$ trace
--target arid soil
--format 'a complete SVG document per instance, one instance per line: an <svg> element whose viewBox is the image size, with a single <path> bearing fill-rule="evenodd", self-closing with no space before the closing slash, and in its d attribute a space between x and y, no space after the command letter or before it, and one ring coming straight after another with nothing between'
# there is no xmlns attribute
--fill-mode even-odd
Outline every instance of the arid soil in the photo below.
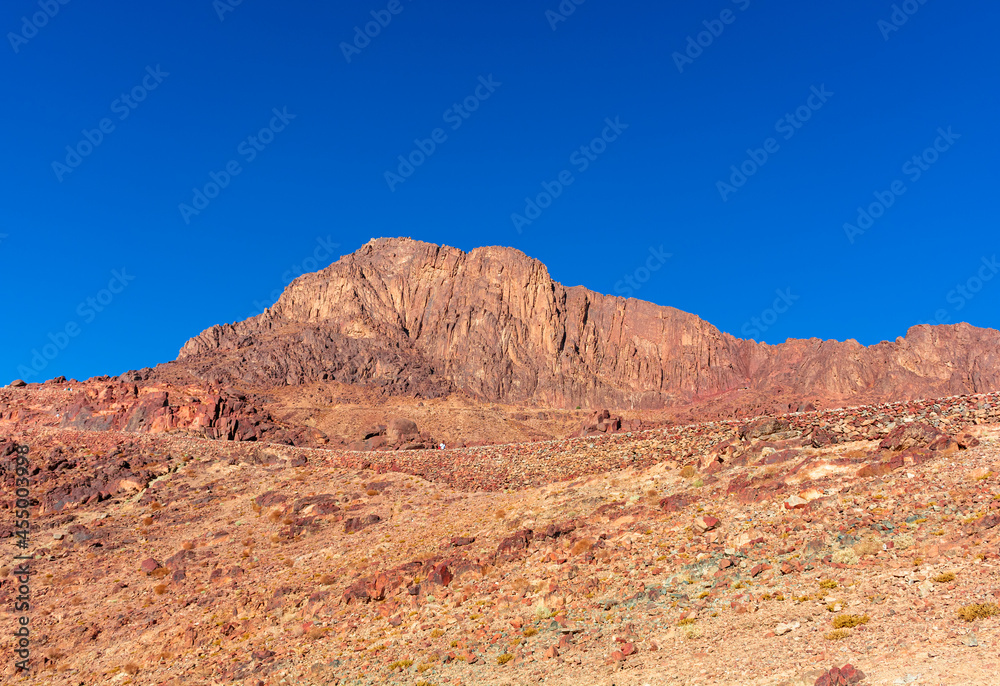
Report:
<svg viewBox="0 0 1000 686"><path fill-rule="evenodd" d="M818 412L541 442L451 449L365 452L200 439L169 433L97 432L0 420L1 477L10 485L13 442L30 445L37 515L34 519L33 673L17 674L10 659L3 666L5 684L135 684L813 684L832 668L853 664L870 684L989 684L1000 666L1000 574L1000 396L986 395ZM12 578L7 567L0 586L5 625L11 625ZM11 520L11 497L4 498L4 526ZM4 635L0 650L9 655L14 637Z"/></svg>
<svg viewBox="0 0 1000 686"><path fill-rule="evenodd" d="M377 239L321 271L298 278L264 315L209 329L186 343L176 361L111 377L12 384L0 389L0 533L11 554L0 562L0 619L8 629L20 621L14 602L27 591L13 561L26 515L16 499L17 447L30 447L30 585L31 671L18 671L13 630L0 632L2 683L63 685L402 684L415 686L521 684L749 684L756 685L993 684L1000 661L1000 332L963 325L912 328L906 337L865 348L854 341L793 340L774 346L739 340L682 311L558 285L542 264L508 247L463 251L405 239Z"/></svg>

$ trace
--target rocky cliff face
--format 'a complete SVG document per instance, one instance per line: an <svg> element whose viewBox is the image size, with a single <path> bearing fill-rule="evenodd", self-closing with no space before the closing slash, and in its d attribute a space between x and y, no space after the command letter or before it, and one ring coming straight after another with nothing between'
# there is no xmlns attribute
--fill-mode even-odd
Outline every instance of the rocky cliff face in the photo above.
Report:
<svg viewBox="0 0 1000 686"><path fill-rule="evenodd" d="M1000 332L963 325L912 328L906 337L866 348L854 341L795 340L774 346L736 339L691 314L641 301L597 294L582 287L565 287L551 279L544 265L512 248L484 247L469 252L406 239L377 239L319 272L297 278L269 311L241 323L212 327L190 341L181 349L177 364L202 379L227 385L269 387L327 379L380 386L389 394L419 394L429 398L460 389L483 400L553 406L661 407L696 402L745 389L784 398L822 398L834 402L866 402L1000 390Z"/></svg>

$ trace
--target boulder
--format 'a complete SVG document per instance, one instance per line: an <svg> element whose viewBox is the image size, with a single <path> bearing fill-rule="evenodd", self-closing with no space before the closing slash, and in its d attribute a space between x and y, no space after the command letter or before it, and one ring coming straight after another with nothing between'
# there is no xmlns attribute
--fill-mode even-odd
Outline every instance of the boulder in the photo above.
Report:
<svg viewBox="0 0 1000 686"><path fill-rule="evenodd" d="M404 418L395 417L391 419L388 424L384 434L387 440L392 443L405 442L409 442L409 439L418 437L420 432L415 422Z"/></svg>

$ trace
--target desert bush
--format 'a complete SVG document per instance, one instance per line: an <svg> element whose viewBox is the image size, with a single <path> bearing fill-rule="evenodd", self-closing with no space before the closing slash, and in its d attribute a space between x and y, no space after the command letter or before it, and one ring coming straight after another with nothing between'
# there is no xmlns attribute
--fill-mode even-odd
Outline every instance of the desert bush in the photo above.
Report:
<svg viewBox="0 0 1000 686"><path fill-rule="evenodd" d="M500 655L497 659L497 665L503 665L512 660L514 655L507 653Z"/></svg>
<svg viewBox="0 0 1000 686"><path fill-rule="evenodd" d="M948 583L956 579L955 573L951 572L947 572L938 575L932 578L932 581L936 583Z"/></svg>
<svg viewBox="0 0 1000 686"><path fill-rule="evenodd" d="M988 618L1000 614L1000 609L995 603L987 603L983 604L971 604L961 607L957 613L960 618L967 622L972 622L978 619Z"/></svg>
<svg viewBox="0 0 1000 686"><path fill-rule="evenodd" d="M880 542L873 538L867 538L853 545L853 549L859 557L874 555L882 549Z"/></svg>
<svg viewBox="0 0 1000 686"><path fill-rule="evenodd" d="M833 625L836 629L847 628L853 628L862 624L866 624L870 621L870 617L867 615L856 615L842 614L835 617L833 621Z"/></svg>
<svg viewBox="0 0 1000 686"><path fill-rule="evenodd" d="M915 540L913 536L909 534L902 534L893 538L895 550L904 550L910 548L915 544Z"/></svg>
<svg viewBox="0 0 1000 686"><path fill-rule="evenodd" d="M847 629L837 629L826 634L825 638L832 641L845 639L849 637L851 632Z"/></svg>
<svg viewBox="0 0 1000 686"><path fill-rule="evenodd" d="M852 565L857 564L859 560L859 554L852 548L843 548L834 552L832 556L832 560L834 563Z"/></svg>

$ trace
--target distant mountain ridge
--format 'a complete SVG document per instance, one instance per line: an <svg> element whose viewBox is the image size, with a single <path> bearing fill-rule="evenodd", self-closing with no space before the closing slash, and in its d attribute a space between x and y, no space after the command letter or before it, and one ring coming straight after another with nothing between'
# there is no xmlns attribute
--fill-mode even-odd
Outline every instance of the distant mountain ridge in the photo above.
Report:
<svg viewBox="0 0 1000 686"><path fill-rule="evenodd" d="M201 379L217 384L265 388L327 380L381 387L387 393L434 397L460 390L484 401L561 407L657 408L693 403L749 391L791 401L819 399L827 403L879 402L1000 390L1000 331L961 325L911 327L905 338L866 347L854 341L791 340L777 346L736 339L690 313L638 300L599 294L582 287L566 287L552 280L544 264L510 247L482 247L468 252L406 238L379 238L316 273L303 275L290 284L272 308L243 322L214 326L185 343L175 364Z"/></svg>

